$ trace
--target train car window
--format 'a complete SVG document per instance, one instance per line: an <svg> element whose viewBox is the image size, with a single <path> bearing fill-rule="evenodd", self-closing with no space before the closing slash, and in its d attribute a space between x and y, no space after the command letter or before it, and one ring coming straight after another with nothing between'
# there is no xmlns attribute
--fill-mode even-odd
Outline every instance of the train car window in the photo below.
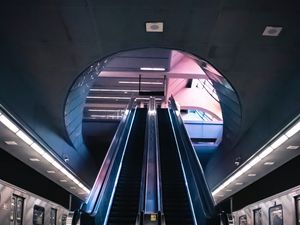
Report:
<svg viewBox="0 0 300 225"><path fill-rule="evenodd" d="M239 225L247 225L247 216L245 215L243 215L239 217Z"/></svg>
<svg viewBox="0 0 300 225"><path fill-rule="evenodd" d="M12 225L22 225L23 218L23 214L24 198L17 195L13 195L11 198L11 205L10 220Z"/></svg>
<svg viewBox="0 0 300 225"><path fill-rule="evenodd" d="M295 199L296 214L296 222L297 220L296 224L299 225L300 225L300 196L296 196Z"/></svg>
<svg viewBox="0 0 300 225"><path fill-rule="evenodd" d="M262 221L261 208L259 208L254 210L253 209L254 221L254 225L262 225Z"/></svg>
<svg viewBox="0 0 300 225"><path fill-rule="evenodd" d="M272 225L283 225L283 212L282 205L277 205L275 206L274 206L270 208L269 209L269 224Z"/></svg>
<svg viewBox="0 0 300 225"><path fill-rule="evenodd" d="M57 215L57 209L53 208L51 208L50 215L50 225L56 225Z"/></svg>
<svg viewBox="0 0 300 225"><path fill-rule="evenodd" d="M43 225L44 223L44 219L45 209L43 207L36 205L34 205L33 214L33 224L36 225Z"/></svg>
<svg viewBox="0 0 300 225"><path fill-rule="evenodd" d="M62 216L62 225L66 225L67 217L66 213L65 215L64 213Z"/></svg>

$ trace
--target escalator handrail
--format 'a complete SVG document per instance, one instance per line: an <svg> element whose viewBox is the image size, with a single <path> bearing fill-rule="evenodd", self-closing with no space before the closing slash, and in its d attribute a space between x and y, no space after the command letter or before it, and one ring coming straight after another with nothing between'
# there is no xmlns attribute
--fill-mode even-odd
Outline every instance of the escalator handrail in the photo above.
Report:
<svg viewBox="0 0 300 225"><path fill-rule="evenodd" d="M95 217L98 212L99 208L100 209L104 211L99 214L103 217L104 215L104 224L106 224L114 195L118 181L123 162L124 156L126 151L129 138L129 137L131 133L133 122L135 120L136 108L131 110L130 117L129 121L124 130L124 134L121 143L123 143L118 150L114 161L112 162L102 188L99 194L99 196L93 211L91 215ZM110 185L114 185L110 188L108 186ZM115 172L114 174L112 173Z"/></svg>
<svg viewBox="0 0 300 225"><path fill-rule="evenodd" d="M163 215L162 202L162 189L161 185L160 162L159 143L158 128L158 124L156 108L155 100L154 98L150 98L148 111L147 116L146 130L145 137L145 143L144 152L142 174L140 194L139 210L139 214L136 221L136 225L140 225L142 222L144 213L150 213L147 210L147 193L149 182L152 186L154 181L155 183L156 196L152 196L154 201L157 204L154 206L155 210L153 213L158 213L158 216ZM150 153L153 160L153 152L148 151L155 150L154 155L155 165L154 169L155 173L153 182L148 180L148 173L153 172L153 166L150 172L149 169L149 160ZM164 225L166 223L158 223ZM160 217L158 221L161 221Z"/></svg>
<svg viewBox="0 0 300 225"><path fill-rule="evenodd" d="M181 117L177 114L179 112L175 103L173 96L170 98L171 104L171 108L173 112L174 118L175 118L173 122L172 123L178 128L175 128L179 134L179 138L177 135L177 139L181 139L182 142L180 147L182 147L185 151L191 164L192 170L195 177L196 174L195 180L197 184L198 191L200 191L201 192L199 197L200 197L204 212L207 217L213 216L215 211L214 209L215 203L210 190L206 181L204 173L198 157L192 144L188 135Z"/></svg>
<svg viewBox="0 0 300 225"><path fill-rule="evenodd" d="M163 213L163 205L162 186L161 169L160 151L159 142L159 134L158 123L158 119L156 115L155 121L155 125L156 133L155 131L156 139L156 169L157 173L156 177L157 181L157 189L158 207L158 213L159 211L162 215Z"/></svg>
<svg viewBox="0 0 300 225"><path fill-rule="evenodd" d="M131 114L133 113L131 109L133 108L134 100L135 99L131 99L119 124L110 146L107 152L102 164L90 193L88 198L84 204L82 205L81 210L82 211L88 214L92 214L99 197L100 192L104 185L106 178L109 174L108 173L114 161L114 159L122 142L122 138L123 138L126 126L131 122L130 118L132 118Z"/></svg>

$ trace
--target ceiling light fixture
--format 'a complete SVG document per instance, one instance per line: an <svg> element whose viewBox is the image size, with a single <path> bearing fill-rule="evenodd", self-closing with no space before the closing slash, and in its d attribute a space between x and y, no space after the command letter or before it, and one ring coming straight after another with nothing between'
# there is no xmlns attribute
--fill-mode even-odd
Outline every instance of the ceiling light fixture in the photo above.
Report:
<svg viewBox="0 0 300 225"><path fill-rule="evenodd" d="M4 141L5 144L10 145L14 145L14 146L18 145L18 143L14 141Z"/></svg>
<svg viewBox="0 0 300 225"><path fill-rule="evenodd" d="M286 136L290 138L300 130L300 121L297 123L285 133Z"/></svg>
<svg viewBox="0 0 300 225"><path fill-rule="evenodd" d="M138 83L142 84L157 85L161 85L164 83L162 82L154 82L140 81L142 82L134 81L120 81L117 83L122 84L140 84Z"/></svg>
<svg viewBox="0 0 300 225"><path fill-rule="evenodd" d="M163 32L163 26L164 26L163 22L146 22L146 32Z"/></svg>
<svg viewBox="0 0 300 225"><path fill-rule="evenodd" d="M279 36L280 32L282 31L282 27L266 26L265 29L262 34L264 36L272 36L274 37Z"/></svg>
<svg viewBox="0 0 300 225"><path fill-rule="evenodd" d="M28 160L35 162L41 161L37 158L31 158Z"/></svg>
<svg viewBox="0 0 300 225"><path fill-rule="evenodd" d="M299 148L299 146L295 146L291 145L286 148L288 149L293 149L294 150Z"/></svg>
<svg viewBox="0 0 300 225"><path fill-rule="evenodd" d="M20 129L7 117L3 114L1 114L0 117L0 122L4 125L10 130L15 133Z"/></svg>
<svg viewBox="0 0 300 225"><path fill-rule="evenodd" d="M92 114L91 116L90 114L90 117L95 118L122 118L122 116L114 115L96 115Z"/></svg>
<svg viewBox="0 0 300 225"><path fill-rule="evenodd" d="M239 186L244 184L242 182L238 182L234 184L238 186Z"/></svg>
<svg viewBox="0 0 300 225"><path fill-rule="evenodd" d="M87 96L88 99L110 99L125 100L129 100L132 98L128 97L120 97L106 96Z"/></svg>
<svg viewBox="0 0 300 225"><path fill-rule="evenodd" d="M55 174L56 172L53 170L47 170L47 173L51 174Z"/></svg>
<svg viewBox="0 0 300 225"><path fill-rule="evenodd" d="M19 130L20 131L17 131L16 135L20 138L26 143L29 145L33 144L33 140L25 133L23 131Z"/></svg>
<svg viewBox="0 0 300 225"><path fill-rule="evenodd" d="M140 70L145 71L163 71L167 70L164 68L160 68L152 67L154 68L150 67L141 67Z"/></svg>
<svg viewBox="0 0 300 225"><path fill-rule="evenodd" d="M268 161L263 164L265 165L273 165L275 163L272 161Z"/></svg>
<svg viewBox="0 0 300 225"><path fill-rule="evenodd" d="M250 169L271 153L277 148L287 141L290 138L300 130L300 121L296 121L294 124L289 127L285 133L279 136L272 142L267 146L261 150L257 155L257 153L251 158L235 172L212 192L213 197L214 196L226 187L231 183ZM275 163L270 161L271 162L265 162L264 165L272 165Z"/></svg>
<svg viewBox="0 0 300 225"><path fill-rule="evenodd" d="M251 173L247 175L250 177L255 177L257 175L253 173Z"/></svg>
<svg viewBox="0 0 300 225"><path fill-rule="evenodd" d="M89 112L123 112L126 110L122 109L88 109Z"/></svg>
<svg viewBox="0 0 300 225"><path fill-rule="evenodd" d="M116 89L103 89L91 88L90 91L95 92L134 92L138 93L140 91L138 90L132 90Z"/></svg>

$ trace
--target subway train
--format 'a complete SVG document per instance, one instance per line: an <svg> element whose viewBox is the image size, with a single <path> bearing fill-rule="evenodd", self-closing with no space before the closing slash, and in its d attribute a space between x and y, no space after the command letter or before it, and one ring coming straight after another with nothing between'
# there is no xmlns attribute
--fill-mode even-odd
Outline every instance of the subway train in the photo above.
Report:
<svg viewBox="0 0 300 225"><path fill-rule="evenodd" d="M300 186L298 186L290 189L267 198L249 205L239 210L232 213L234 221L234 225L287 225L291 225L300 224Z"/></svg>
<svg viewBox="0 0 300 225"><path fill-rule="evenodd" d="M69 211L65 208L55 203L15 186L4 181L0 180L0 225L27 225L31 224L36 225L67 225L67 219Z"/></svg>

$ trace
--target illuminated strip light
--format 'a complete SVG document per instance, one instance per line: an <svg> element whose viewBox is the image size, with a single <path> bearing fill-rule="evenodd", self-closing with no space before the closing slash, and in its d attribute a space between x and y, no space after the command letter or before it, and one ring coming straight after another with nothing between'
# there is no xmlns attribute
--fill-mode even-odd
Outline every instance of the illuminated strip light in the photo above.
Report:
<svg viewBox="0 0 300 225"><path fill-rule="evenodd" d="M145 71L164 71L167 69L163 68L157 68L153 67L155 68L145 67L141 67L140 70Z"/></svg>
<svg viewBox="0 0 300 225"><path fill-rule="evenodd" d="M88 99L109 99L124 100L129 100L132 98L128 97L116 97L100 96L87 96ZM142 97L138 98L135 99L139 100L149 100L149 98L145 98ZM155 100L163 100L160 98L155 98Z"/></svg>
<svg viewBox="0 0 300 225"><path fill-rule="evenodd" d="M95 92L134 92L138 93L140 91L138 90L131 90L115 89L103 89L91 88L90 91Z"/></svg>
<svg viewBox="0 0 300 225"><path fill-rule="evenodd" d="M114 115L96 115L92 114L91 116L90 114L90 117L95 118L122 118L122 116Z"/></svg>
<svg viewBox="0 0 300 225"><path fill-rule="evenodd" d="M49 154L47 150L45 150L29 136L16 125L10 118L5 115L0 110L0 122L4 125L27 144L34 150L50 163L80 187L88 194L90 193L90 190L86 187L80 182L68 171L56 161L54 157Z"/></svg>
<svg viewBox="0 0 300 225"><path fill-rule="evenodd" d="M87 96L88 99L113 99L122 100L120 99L125 100L129 100L132 98L128 97L114 97L100 96Z"/></svg>
<svg viewBox="0 0 300 225"><path fill-rule="evenodd" d="M226 180L212 192L212 195L215 196L226 187L245 173L263 159L284 143L295 134L300 131L300 122L299 120L296 124L289 128L285 133L280 136L268 146L261 151L258 155L254 157L236 172Z"/></svg>
<svg viewBox="0 0 300 225"><path fill-rule="evenodd" d="M89 112L123 112L126 111L121 109L115 110L113 110L109 109L111 110L101 109L88 109Z"/></svg>
<svg viewBox="0 0 300 225"><path fill-rule="evenodd" d="M131 81L120 81L117 83L122 84L140 84L138 83L142 84L157 85L161 85L164 83L162 82L145 82Z"/></svg>
<svg viewBox="0 0 300 225"><path fill-rule="evenodd" d="M149 100L149 98L148 98L147 98L140 97L135 99L139 100ZM163 99L161 98L155 98L155 100L157 100L161 101Z"/></svg>

